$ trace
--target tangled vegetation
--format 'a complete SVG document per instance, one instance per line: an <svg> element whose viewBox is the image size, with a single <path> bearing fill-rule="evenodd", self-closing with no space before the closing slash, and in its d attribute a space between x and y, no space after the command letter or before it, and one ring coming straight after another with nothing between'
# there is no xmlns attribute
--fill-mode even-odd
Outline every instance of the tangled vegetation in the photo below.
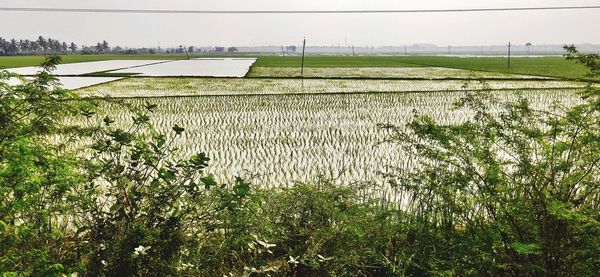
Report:
<svg viewBox="0 0 600 277"><path fill-rule="evenodd" d="M600 270L600 92L590 85L581 95L581 105L550 111L535 110L526 99L501 104L483 92L465 94L457 104L457 108L472 110L474 116L462 123L439 123L427 116L416 116L404 127L380 125L391 134L387 140L406 152L414 161L410 169L397 164L397 169L386 176L397 196L391 201L358 184L337 185L326 180L308 184L268 189L239 178L223 185L205 171L211 159L200 152L183 158L178 157L175 141L183 137L187 130L177 125L166 131L158 131L150 122L157 105L150 103L131 107L132 118L124 123L108 116L98 124L79 127L67 123L67 116L93 119L97 103L77 97L68 91L54 88L51 71L60 59L51 56L43 65L44 70L32 81L16 86L4 84L10 74L0 74L0 271L6 276L437 276L475 276L504 275L527 276L592 276ZM570 58L590 65L589 57L569 48ZM492 110L486 109L491 103L499 108Z"/></svg>

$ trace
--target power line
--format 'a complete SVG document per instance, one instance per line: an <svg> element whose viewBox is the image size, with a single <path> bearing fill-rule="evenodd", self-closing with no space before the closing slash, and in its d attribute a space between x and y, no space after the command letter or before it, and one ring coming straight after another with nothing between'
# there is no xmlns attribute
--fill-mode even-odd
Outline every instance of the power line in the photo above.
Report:
<svg viewBox="0 0 600 277"><path fill-rule="evenodd" d="M454 9L418 9L396 10L175 10L153 9L110 9L76 8L41 8L33 7L29 8L25 7L0 7L0 11L11 12L47 12L70 13L118 13L141 14L357 14L380 13L445 13L468 12L493 12L516 11L564 10L600 9L600 5L595 6L565 6L543 7L518 7L496 8L476 8Z"/></svg>

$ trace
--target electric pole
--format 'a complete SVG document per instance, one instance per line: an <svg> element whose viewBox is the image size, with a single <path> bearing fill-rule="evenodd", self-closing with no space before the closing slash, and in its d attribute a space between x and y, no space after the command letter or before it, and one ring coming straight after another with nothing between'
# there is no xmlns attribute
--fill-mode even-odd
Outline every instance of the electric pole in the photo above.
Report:
<svg viewBox="0 0 600 277"><path fill-rule="evenodd" d="M301 76L303 77L304 62L305 54L305 50L306 40L304 37L303 42L302 54L301 71Z"/></svg>
<svg viewBox="0 0 600 277"><path fill-rule="evenodd" d="M284 58L285 56L285 54L283 46L281 44L281 51Z"/></svg>
<svg viewBox="0 0 600 277"><path fill-rule="evenodd" d="M508 68L510 68L511 64L511 43L509 40L508 49Z"/></svg>
<svg viewBox="0 0 600 277"><path fill-rule="evenodd" d="M185 46L182 45L179 47L183 48L184 51L188 60L190 59L187 49Z"/></svg>

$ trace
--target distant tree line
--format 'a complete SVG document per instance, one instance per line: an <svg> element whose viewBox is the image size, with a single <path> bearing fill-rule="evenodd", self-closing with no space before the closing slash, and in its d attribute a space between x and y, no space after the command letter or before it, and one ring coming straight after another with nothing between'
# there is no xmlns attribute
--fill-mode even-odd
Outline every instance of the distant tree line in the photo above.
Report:
<svg viewBox="0 0 600 277"><path fill-rule="evenodd" d="M125 48L118 46L111 47L109 43L105 40L98 42L94 45L86 46L80 46L73 42L60 41L56 39L40 36L35 40L27 39L7 39L0 37L0 56L29 55L54 54L81 54L85 55L96 54L154 54L158 53L175 54L194 53L206 51L211 53L211 49L205 50L191 46L186 47L182 45L175 48L169 48L163 49L159 47L155 48ZM223 47L217 46L213 51L217 53L234 53L240 50L236 47Z"/></svg>
<svg viewBox="0 0 600 277"><path fill-rule="evenodd" d="M70 45L66 42L49 38L44 38L43 36L39 36L37 40L21 39L5 39L0 37L0 55L9 55L32 54L68 53L70 51L74 52L77 51L77 45L71 42Z"/></svg>
<svg viewBox="0 0 600 277"><path fill-rule="evenodd" d="M51 38L44 38L43 36L39 36L36 40L24 39L7 39L0 37L0 55L21 55L44 54L89 54L112 53L112 50L107 41L98 42L95 46L84 46L80 48L78 45L73 42L68 43L66 42ZM119 47L114 49L121 51L123 50Z"/></svg>
<svg viewBox="0 0 600 277"><path fill-rule="evenodd" d="M226 49L228 53L234 53L239 51L240 50L236 47L228 47L228 48L220 46L216 46L218 47L215 47L214 52L220 53L224 53Z"/></svg>

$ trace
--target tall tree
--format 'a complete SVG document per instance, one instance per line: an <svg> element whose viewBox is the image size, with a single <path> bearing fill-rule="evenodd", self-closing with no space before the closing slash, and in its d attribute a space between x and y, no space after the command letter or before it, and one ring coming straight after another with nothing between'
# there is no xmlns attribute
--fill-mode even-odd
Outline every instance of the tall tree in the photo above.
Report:
<svg viewBox="0 0 600 277"><path fill-rule="evenodd" d="M41 49L44 53L45 55L46 51L47 53L48 47L46 39L41 36L39 36L37 42Z"/></svg>
<svg viewBox="0 0 600 277"><path fill-rule="evenodd" d="M101 53L103 52L103 48L101 43L97 43L97 46L96 44L95 49L97 53Z"/></svg>
<svg viewBox="0 0 600 277"><path fill-rule="evenodd" d="M54 40L52 38L48 38L46 43L47 45L48 50L50 53L54 53L56 52Z"/></svg>
<svg viewBox="0 0 600 277"><path fill-rule="evenodd" d="M13 55L14 54L18 53L19 48L18 43L15 39L11 39L10 44L10 51Z"/></svg>
<svg viewBox="0 0 600 277"><path fill-rule="evenodd" d="M73 42L71 42L69 46L69 51L70 49L71 53L76 53L76 52L78 48L78 46Z"/></svg>
<svg viewBox="0 0 600 277"><path fill-rule="evenodd" d="M102 45L101 45L103 53L111 52L110 51L110 47L107 41L105 39L102 43Z"/></svg>

